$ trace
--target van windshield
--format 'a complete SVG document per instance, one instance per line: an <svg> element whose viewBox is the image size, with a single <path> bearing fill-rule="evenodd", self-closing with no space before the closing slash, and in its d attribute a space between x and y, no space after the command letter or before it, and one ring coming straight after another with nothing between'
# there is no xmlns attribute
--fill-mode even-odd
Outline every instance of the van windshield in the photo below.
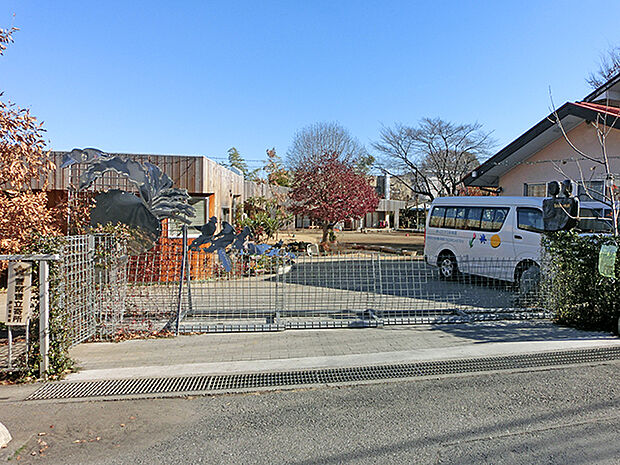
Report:
<svg viewBox="0 0 620 465"><path fill-rule="evenodd" d="M601 209L591 208L580 208L580 218L576 227L577 230L582 233L612 233L612 222L610 218L605 218L604 213Z"/></svg>

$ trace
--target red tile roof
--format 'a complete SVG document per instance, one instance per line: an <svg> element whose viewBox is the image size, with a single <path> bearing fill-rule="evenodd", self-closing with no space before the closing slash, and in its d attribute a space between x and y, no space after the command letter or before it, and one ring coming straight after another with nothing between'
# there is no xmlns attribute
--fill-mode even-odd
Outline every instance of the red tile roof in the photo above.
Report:
<svg viewBox="0 0 620 465"><path fill-rule="evenodd" d="M575 102L572 104L586 109L594 110L598 112L604 114L616 117L620 116L620 108L604 105L586 102Z"/></svg>

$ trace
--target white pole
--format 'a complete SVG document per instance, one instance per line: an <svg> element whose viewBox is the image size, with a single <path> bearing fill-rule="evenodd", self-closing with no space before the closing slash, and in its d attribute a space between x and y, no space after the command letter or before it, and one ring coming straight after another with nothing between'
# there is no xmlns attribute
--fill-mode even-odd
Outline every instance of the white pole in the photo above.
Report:
<svg viewBox="0 0 620 465"><path fill-rule="evenodd" d="M49 304L49 265L47 261L43 260L39 262L39 308L40 312L39 333L41 359L39 371L39 375L42 377L46 375L49 367Z"/></svg>
<svg viewBox="0 0 620 465"><path fill-rule="evenodd" d="M8 370L12 369L12 347L13 343L12 338L12 328L9 324L9 326L7 326L8 336Z"/></svg>

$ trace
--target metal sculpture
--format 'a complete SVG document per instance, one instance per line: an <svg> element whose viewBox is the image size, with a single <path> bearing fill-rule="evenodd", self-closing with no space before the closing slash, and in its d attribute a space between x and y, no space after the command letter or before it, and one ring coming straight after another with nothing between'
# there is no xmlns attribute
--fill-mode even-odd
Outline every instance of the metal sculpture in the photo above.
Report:
<svg viewBox="0 0 620 465"><path fill-rule="evenodd" d="M198 250L201 245L205 244L210 243L216 230L217 226L217 218L214 216L210 218L208 223L200 227L194 226L195 229L201 232L200 236L193 240L189 247L190 250Z"/></svg>
<svg viewBox="0 0 620 465"><path fill-rule="evenodd" d="M91 213L91 226L121 223L138 229L144 233L141 248L147 250L158 240L161 234L161 219L173 219L186 224L190 223L189 218L195 216L195 210L188 202L190 197L186 189L173 188L173 181L154 164L147 162L140 162L118 156L111 156L97 149L88 148L86 149L74 149L64 156L61 166L66 167L76 163L86 163L89 167L80 175L79 190L87 189L106 172L113 171L125 177L137 187L139 195L117 189L112 189L95 197L95 206Z"/></svg>
<svg viewBox="0 0 620 465"><path fill-rule="evenodd" d="M226 272L232 271L232 264L227 251L230 245L230 252L236 253L242 256L259 256L280 257L291 260L296 257L283 247L283 240L274 245L264 244L257 244L250 241L253 235L251 228L246 226L236 235L233 226L223 220L221 230L218 234L213 235L217 218L213 216L209 222L201 227L195 227L201 231L201 235L190 244L189 249L195 251L202 250L206 253L211 253L216 252L223 267ZM200 245L204 245L209 243L209 246L201 249Z"/></svg>

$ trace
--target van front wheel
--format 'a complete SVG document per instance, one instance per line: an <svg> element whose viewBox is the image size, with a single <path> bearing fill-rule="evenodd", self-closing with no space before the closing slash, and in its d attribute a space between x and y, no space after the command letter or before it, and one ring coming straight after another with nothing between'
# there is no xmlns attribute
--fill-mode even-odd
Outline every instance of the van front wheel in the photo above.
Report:
<svg viewBox="0 0 620 465"><path fill-rule="evenodd" d="M448 252L441 254L438 260L439 274L440 278L446 280L453 280L457 277L458 273L458 269L456 259L452 253Z"/></svg>

